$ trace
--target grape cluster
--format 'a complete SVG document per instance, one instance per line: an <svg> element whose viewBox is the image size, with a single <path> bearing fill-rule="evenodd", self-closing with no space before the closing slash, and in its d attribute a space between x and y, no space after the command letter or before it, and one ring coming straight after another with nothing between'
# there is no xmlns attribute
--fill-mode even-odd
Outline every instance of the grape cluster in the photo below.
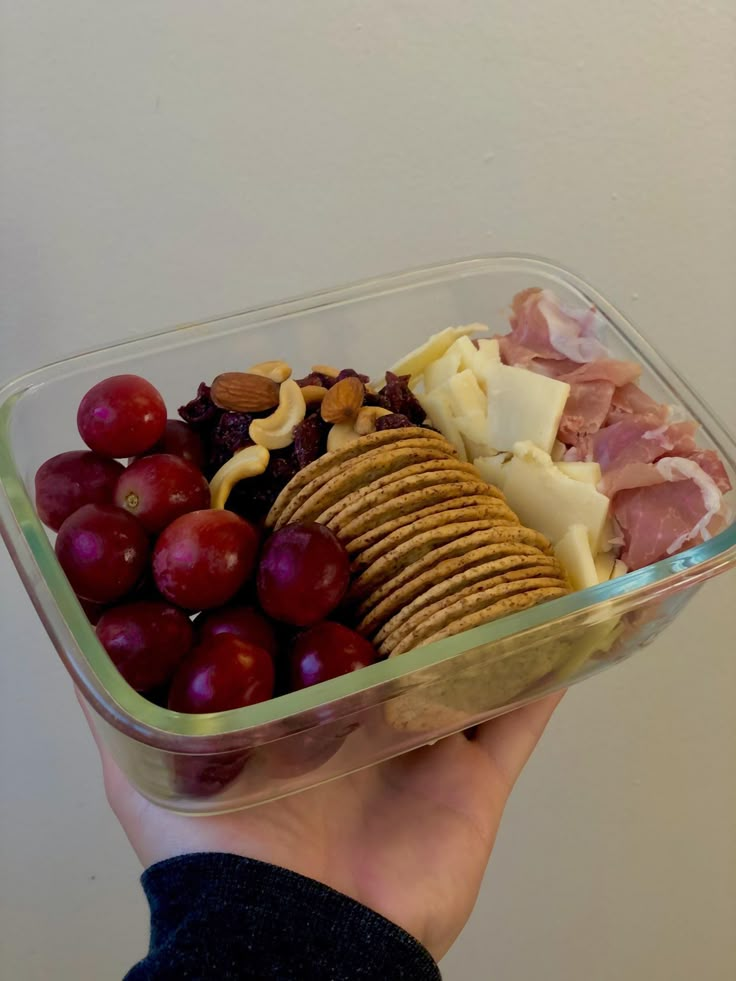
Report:
<svg viewBox="0 0 736 981"><path fill-rule="evenodd" d="M100 381L82 398L77 415L78 432L89 449L61 453L42 464L34 478L38 516L56 533L56 556L114 665L131 687L158 704L183 713L219 712L254 704L285 691L308 687L374 662L374 647L348 627L328 618L337 612L349 586L350 564L346 551L332 532L318 524L289 525L263 541L256 525L232 511L211 509L207 475L212 459L212 440L217 434L217 453L233 453L244 441L242 421L213 409L207 386L201 386L197 398L181 411L182 420L167 419L165 401L149 381L134 375L118 375ZM324 450L324 432L308 418L289 457L276 465L280 485ZM239 489L240 495L264 493L254 482ZM219 768L213 779L219 784L224 778Z"/></svg>

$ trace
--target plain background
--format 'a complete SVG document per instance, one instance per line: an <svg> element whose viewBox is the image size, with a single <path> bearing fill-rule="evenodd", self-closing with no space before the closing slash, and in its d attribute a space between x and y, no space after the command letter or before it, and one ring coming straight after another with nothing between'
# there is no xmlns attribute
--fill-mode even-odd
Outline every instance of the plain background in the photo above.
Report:
<svg viewBox="0 0 736 981"><path fill-rule="evenodd" d="M619 0L611 2L504 0L352 0L133 0L113 5L91 0L0 0L0 89L2 100L0 290L3 376L115 339L374 274L475 253L515 250L547 255L578 271L625 310L732 427L736 427L733 290L736 265L736 22L733 0ZM513 798L476 912L444 966L446 981L687 981L730 981L736 974L736 852L734 576L709 583L674 627L635 660L570 692ZM4 552L0 554L0 974L3 979L117 979L145 949L148 925L135 861L104 802L95 754L65 676Z"/></svg>

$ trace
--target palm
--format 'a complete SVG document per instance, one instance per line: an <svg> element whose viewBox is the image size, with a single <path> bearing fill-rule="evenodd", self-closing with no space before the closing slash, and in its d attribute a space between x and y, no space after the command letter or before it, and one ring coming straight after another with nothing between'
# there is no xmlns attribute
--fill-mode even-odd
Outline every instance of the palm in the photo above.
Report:
<svg viewBox="0 0 736 981"><path fill-rule="evenodd" d="M199 818L174 815L145 801L131 786L102 747L103 765L109 800L144 865L189 852L216 851L244 855L283 866L332 886L394 921L423 942L437 959L447 951L472 910L508 794L559 698L554 696L481 726L473 740L460 735L298 795L228 815Z"/></svg>

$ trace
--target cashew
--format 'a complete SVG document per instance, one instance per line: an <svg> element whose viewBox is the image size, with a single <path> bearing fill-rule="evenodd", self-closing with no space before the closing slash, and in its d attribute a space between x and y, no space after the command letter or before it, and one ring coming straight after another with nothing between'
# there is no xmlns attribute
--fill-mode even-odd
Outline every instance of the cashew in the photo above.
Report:
<svg viewBox="0 0 736 981"><path fill-rule="evenodd" d="M328 377L335 378L339 375L339 370L329 365L318 364L312 366L311 371L314 373L321 374Z"/></svg>
<svg viewBox="0 0 736 981"><path fill-rule="evenodd" d="M215 509L223 509L234 485L241 480L259 475L265 472L269 464L270 455L267 449L258 445L251 445L235 453L216 473L210 482L211 502L211 507Z"/></svg>
<svg viewBox="0 0 736 981"><path fill-rule="evenodd" d="M320 385L310 385L302 387L301 391L307 405L321 403L328 390Z"/></svg>
<svg viewBox="0 0 736 981"><path fill-rule="evenodd" d="M260 375L280 384L290 378L292 373L292 368L285 362L277 360L273 360L257 364L248 369L248 373Z"/></svg>
<svg viewBox="0 0 736 981"><path fill-rule="evenodd" d="M293 379L288 379L281 384L279 406L271 415L263 419L254 419L249 428L250 438L257 444L269 450L285 448L293 442L293 430L304 419L306 412L306 403L300 387Z"/></svg>
<svg viewBox="0 0 736 981"><path fill-rule="evenodd" d="M358 433L355 430L352 422L334 424L330 429L327 438L327 451L330 452L339 449L360 438Z"/></svg>
<svg viewBox="0 0 736 981"><path fill-rule="evenodd" d="M354 425L355 432L359 435L366 435L376 431L376 419L382 416L392 414L390 410L376 406L369 406L362 408L359 412Z"/></svg>

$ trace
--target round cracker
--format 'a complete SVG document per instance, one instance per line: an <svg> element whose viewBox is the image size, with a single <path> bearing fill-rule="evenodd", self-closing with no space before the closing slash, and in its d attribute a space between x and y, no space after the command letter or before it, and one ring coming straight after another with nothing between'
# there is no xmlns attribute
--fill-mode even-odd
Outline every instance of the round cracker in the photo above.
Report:
<svg viewBox="0 0 736 981"><path fill-rule="evenodd" d="M285 506L276 521L276 529L300 519L296 516L315 496L328 488L335 491L335 482L344 481L349 489L352 481L356 489L373 479L379 479L392 461L397 467L399 458L407 466L413 459L419 461L444 460L459 462L439 441L417 437L374 448L323 471L299 490ZM334 501L338 500L346 494L337 492Z"/></svg>
<svg viewBox="0 0 736 981"><path fill-rule="evenodd" d="M507 540L507 530L520 531L521 527L516 519L503 517L465 522L446 522L442 525L417 534L391 549L367 568L352 582L351 593L352 598L359 598L393 577L403 569L415 564L427 555L439 549L449 542L461 542L467 537L482 533L488 535L490 541Z"/></svg>
<svg viewBox="0 0 736 981"><path fill-rule="evenodd" d="M438 558L447 554L458 554L477 545L509 541L532 545L543 551L550 551L548 540L538 532L518 524L487 521L467 524L451 524L428 532L398 546L384 556L354 580L350 592L351 598L356 599L377 588L404 570L410 568L431 554ZM449 553L443 551L451 546Z"/></svg>
<svg viewBox="0 0 736 981"><path fill-rule="evenodd" d="M533 578L537 575L551 576L555 575L564 581L564 573L558 560L553 556L546 556L536 553L532 555L512 555L494 559L460 571L453 575L447 576L424 591L403 607L381 626L373 638L373 644L382 644L386 638L400 628L418 611L427 609L436 602L455 595L462 589L480 582L494 583L522 578Z"/></svg>
<svg viewBox="0 0 736 981"><path fill-rule="evenodd" d="M492 605L468 614L448 624L431 635L423 637L417 646L427 646L432 643L488 623L492 621L552 599L556 599L569 594L569 588L545 587L517 594L498 601ZM390 656L398 656L415 648L402 645L402 649L395 649Z"/></svg>
<svg viewBox="0 0 736 981"><path fill-rule="evenodd" d="M508 505L499 499L476 495L474 496L462 496L438 503L394 517L385 518L385 514L393 514L393 501L389 501L386 505L380 505L351 522L345 530L344 543L349 554L356 554L375 545L394 532L426 517L465 509L471 507L484 506L492 510L504 511L509 510ZM356 538L349 538L354 524L359 532ZM360 531L361 525L369 525L366 531Z"/></svg>
<svg viewBox="0 0 736 981"><path fill-rule="evenodd" d="M463 587L453 594L419 609L405 622L386 637L380 647L380 652L384 654L401 649L406 638L419 635L425 632L432 633L441 628L451 621L486 606L489 599L503 598L535 588L555 587L568 591L567 584L558 576L553 575L551 569L543 569L532 574L532 569L520 570L520 574L511 574L491 580L482 580Z"/></svg>
<svg viewBox="0 0 736 981"><path fill-rule="evenodd" d="M460 524L477 521L490 521L501 524L519 524L519 519L508 507L498 508L491 506L478 505L473 507L455 509L450 511L444 510L422 518L417 516L413 522L400 527L369 548L359 553L351 564L354 572L365 569L395 547L404 543L424 532L445 526L449 523Z"/></svg>
<svg viewBox="0 0 736 981"><path fill-rule="evenodd" d="M267 527L271 527L276 523L282 512L294 495L313 479L341 464L374 448L387 445L408 438L423 438L440 442L445 445L449 453L456 456L456 451L446 438L436 431L419 427L407 427L402 429L383 430L363 436L341 448L324 454L301 470L293 477L279 495L272 506L266 521Z"/></svg>
<svg viewBox="0 0 736 981"><path fill-rule="evenodd" d="M411 513L425 506L464 495L483 496L500 499L497 489L479 480L472 480L472 474L449 470L416 475L400 482L394 482L356 495L349 501L342 502L343 506L334 510L330 516L323 516L324 523L342 539L348 525L365 511L392 500L397 514ZM414 492L419 492L415 498L409 499Z"/></svg>
<svg viewBox="0 0 736 981"><path fill-rule="evenodd" d="M452 543L427 556L414 566L404 570L372 593L358 606L357 615L363 618L359 626L360 633L368 633L390 617L395 612L422 592L444 578L493 559L508 556L542 556L540 550L533 546L510 542L487 544L480 540L469 544L466 539L465 548L459 551L452 548Z"/></svg>
<svg viewBox="0 0 736 981"><path fill-rule="evenodd" d="M410 476L426 473L452 470L463 474L467 480L469 474L474 472L471 465L463 463L448 455L439 444L433 445L421 440L409 440L404 443L391 445L357 458L342 466L319 486L314 489L311 483L298 494L297 508L290 507L285 511L277 524L277 528L287 523L313 520L334 508L338 510L344 501L355 500L354 494L366 493Z"/></svg>

